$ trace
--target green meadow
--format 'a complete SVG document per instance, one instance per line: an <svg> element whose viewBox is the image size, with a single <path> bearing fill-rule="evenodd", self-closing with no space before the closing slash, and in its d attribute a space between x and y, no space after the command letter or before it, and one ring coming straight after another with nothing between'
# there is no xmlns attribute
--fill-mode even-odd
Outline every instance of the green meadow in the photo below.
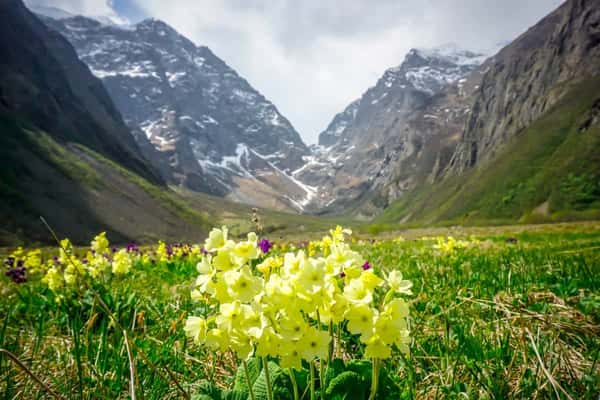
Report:
<svg viewBox="0 0 600 400"><path fill-rule="evenodd" d="M368 261L376 273L384 275L395 269L413 283L412 296L408 296L410 339L408 350L381 361L385 376L376 395L376 399L491 399L524 398L597 399L600 392L600 225L594 223L522 227L410 230L372 236L357 232L349 244ZM238 369L241 360L232 351L216 351L194 344L183 331L187 316L202 313L203 305L191 300L199 255L177 254L160 259L155 246L140 249L147 256L136 259L128 274L90 281L82 289L61 298L41 280L41 273L28 275L26 282L16 284L2 272L0 303L0 399L123 399L127 398L148 399L217 399L250 398L240 388L245 382ZM339 365L354 365L360 384L368 389L370 374L362 375L359 366L369 369L368 362L360 364L361 345L348 336L349 345L336 354L339 361L329 361L314 380L314 397L326 399L367 399L369 392L358 387L347 393L327 387L336 379L328 374ZM272 384L280 386L274 398L294 399L288 370L277 369L277 358L270 358ZM305 241L274 239L273 255L304 247ZM302 372L294 377L299 387L298 398L310 399L309 378ZM42 260L50 260L57 250L43 249ZM255 390L255 400L264 397ZM7 257L14 249L3 249ZM258 370L252 381L260 379Z"/></svg>

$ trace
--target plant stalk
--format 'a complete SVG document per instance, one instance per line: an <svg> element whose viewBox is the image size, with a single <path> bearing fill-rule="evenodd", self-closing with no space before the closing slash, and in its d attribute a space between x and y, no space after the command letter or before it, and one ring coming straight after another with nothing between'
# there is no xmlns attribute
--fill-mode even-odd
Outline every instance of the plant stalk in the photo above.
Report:
<svg viewBox="0 0 600 400"><path fill-rule="evenodd" d="M263 368L265 372L265 375L267 387L267 396L268 400L273 400L272 388L271 385L269 371L268 365L268 361L266 357L262 357L263 364Z"/></svg>
<svg viewBox="0 0 600 400"><path fill-rule="evenodd" d="M321 391L321 399L323 396L323 391L325 387L324 378L323 364L323 360L321 359L319 359L319 379Z"/></svg>
<svg viewBox="0 0 600 400"><path fill-rule="evenodd" d="M129 362L130 372L130 400L136 400L136 396L135 387L136 378L135 361L134 361L130 346L129 341L126 330L123 330L124 340L125 345Z"/></svg>
<svg viewBox="0 0 600 400"><path fill-rule="evenodd" d="M342 352L341 331L342 333L342 322L339 322L338 324L337 335L337 343L336 354L336 358L341 358Z"/></svg>
<svg viewBox="0 0 600 400"><path fill-rule="evenodd" d="M289 368L289 372L293 388L294 398L294 400L299 400L299 391L293 368Z"/></svg>
<svg viewBox="0 0 600 400"><path fill-rule="evenodd" d="M246 360L242 360L242 364L243 366L246 379L251 400L255 400L254 392L253 391L252 382L251 382L249 373L247 365Z"/></svg>
<svg viewBox="0 0 600 400"><path fill-rule="evenodd" d="M378 387L379 373L379 363L377 358L374 358L372 362L372 379L371 392L369 398L369 400L373 400L375 399Z"/></svg>
<svg viewBox="0 0 600 400"><path fill-rule="evenodd" d="M328 367L330 363L331 363L333 355L334 349L334 337L333 324L333 320L330 320L329 327L328 331L329 329L330 341L328 351Z"/></svg>
<svg viewBox="0 0 600 400"><path fill-rule="evenodd" d="M310 400L315 400L315 372L314 365L313 361L310 361Z"/></svg>

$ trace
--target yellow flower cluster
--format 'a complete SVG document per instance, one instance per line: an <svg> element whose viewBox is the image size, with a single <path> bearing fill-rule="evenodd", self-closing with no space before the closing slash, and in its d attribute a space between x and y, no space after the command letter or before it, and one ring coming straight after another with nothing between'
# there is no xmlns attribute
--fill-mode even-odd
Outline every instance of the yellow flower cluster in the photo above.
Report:
<svg viewBox="0 0 600 400"><path fill-rule="evenodd" d="M195 245L184 244L180 245L167 245L164 241L159 241L155 252L157 261L162 262L168 262L176 260L179 260L190 257L199 258L202 252L201 246Z"/></svg>
<svg viewBox="0 0 600 400"><path fill-rule="evenodd" d="M93 239L89 249L84 257L80 258L76 256L73 246L69 240L65 239L60 242L59 255L53 259L49 260L45 266L45 274L42 280L53 292L59 292L65 288L77 286L84 279L88 276L95 279L111 274L119 275L128 273L131 269L134 263L140 256L136 253L127 251L127 249L123 249L112 251L109 247L109 242L106 237L106 233L102 232Z"/></svg>
<svg viewBox="0 0 600 400"><path fill-rule="evenodd" d="M12 252L8 257L13 260L15 266L16 265L22 263L22 266L25 267L30 274L40 272L42 265L42 253L40 249L36 249L32 250L26 252L22 247L18 247L17 249Z"/></svg>
<svg viewBox="0 0 600 400"><path fill-rule="evenodd" d="M303 250L277 255L263 256L258 246L256 234L250 233L244 241L236 242L228 238L228 229L224 228L211 230L204 247L208 252L197 265L199 274L191 298L208 303L210 312L203 317L193 316L188 318L185 327L186 334L197 343L221 351L232 350L243 360L253 355L278 357L281 367L301 369L301 360L310 361L316 358L325 359L333 346L333 335L341 329L358 336L365 347L364 356L368 358L389 358L394 350L406 351L409 338L407 319L409 312L408 303L400 296L410 294L411 282L404 280L399 271L391 271L384 279L376 274L360 254L350 249L344 238L352 232L338 227L320 242L308 246L308 254ZM317 248L322 254L316 255Z"/></svg>
<svg viewBox="0 0 600 400"><path fill-rule="evenodd" d="M435 237L436 243L433 247L437 250L444 254L451 254L460 249L463 249L471 246L475 246L479 244L479 240L472 236L471 236L469 241L463 240L458 240L451 236L446 237L448 238L440 237Z"/></svg>

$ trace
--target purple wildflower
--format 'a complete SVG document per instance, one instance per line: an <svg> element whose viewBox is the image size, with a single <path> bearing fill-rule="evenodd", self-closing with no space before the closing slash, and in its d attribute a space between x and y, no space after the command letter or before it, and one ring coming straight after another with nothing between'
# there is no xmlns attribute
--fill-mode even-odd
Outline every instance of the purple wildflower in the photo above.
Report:
<svg viewBox="0 0 600 400"><path fill-rule="evenodd" d="M371 269L371 266L369 262L367 260L363 265L362 267L364 271Z"/></svg>
<svg viewBox="0 0 600 400"><path fill-rule="evenodd" d="M20 266L22 267L17 267L9 270L5 272L5 275L11 279L14 283L18 284L26 282L26 271L25 267Z"/></svg>
<svg viewBox="0 0 600 400"><path fill-rule="evenodd" d="M266 239L263 239L259 242L259 246L262 252L266 254L267 253L268 253L272 246L271 242L270 241Z"/></svg>
<svg viewBox="0 0 600 400"><path fill-rule="evenodd" d="M127 252L129 253L133 252L137 253L139 252L139 248L137 244L133 243L129 243L126 248Z"/></svg>
<svg viewBox="0 0 600 400"><path fill-rule="evenodd" d="M10 278L13 282L18 284L26 282L26 269L24 265L24 260L17 260L13 257L9 257L4 260L4 264L9 268L5 273L6 276Z"/></svg>

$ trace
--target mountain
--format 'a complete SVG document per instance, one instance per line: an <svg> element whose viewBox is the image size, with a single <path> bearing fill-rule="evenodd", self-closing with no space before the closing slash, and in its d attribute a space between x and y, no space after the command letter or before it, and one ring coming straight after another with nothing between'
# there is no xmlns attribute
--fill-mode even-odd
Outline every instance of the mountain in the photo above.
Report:
<svg viewBox="0 0 600 400"><path fill-rule="evenodd" d="M448 221L463 223L534 221L549 221L600 217L599 104L600 100L600 10L597 0L570 0L490 57L450 46L426 50L413 48L400 66L387 70L374 87L336 116L321 136L308 163L295 176L319 188L314 208L324 213L343 213L385 224L402 222L426 224Z"/></svg>
<svg viewBox="0 0 600 400"><path fill-rule="evenodd" d="M292 173L303 165L310 152L288 120L278 111L276 107L205 46L197 46L161 20L149 19L132 26L116 26L80 16L59 19L43 18L47 25L65 36L75 48L81 60L87 64L94 75L101 79L147 157L169 183L251 204L302 211L314 193L314 189L295 179Z"/></svg>
<svg viewBox="0 0 600 400"><path fill-rule="evenodd" d="M295 174L298 178L318 187L319 196L314 203L316 208L324 207L329 212L343 211L361 206L356 214L368 218L384 205L373 195L384 189L390 181L402 179L402 183L386 196L394 198L418 185L431 176L435 176L450 156L457 139L456 133L466 118L468 107L468 96L475 86L465 79L486 59L483 54L460 49L453 44L431 49L411 49L400 66L388 69L373 87L334 118L325 131L320 134L318 147L314 149L314 155L307 165Z"/></svg>
<svg viewBox="0 0 600 400"><path fill-rule="evenodd" d="M0 221L0 243L13 242L19 238L47 241L52 239L39 219L40 214L62 235L67 235L77 241L87 241L100 230L108 230L116 241L169 235L180 238L196 237L206 231L206 218L188 207L169 193L161 177L145 160L136 142L100 81L93 76L66 39L49 29L18 0L5 0L0 3L0 85Z"/></svg>
<svg viewBox="0 0 600 400"><path fill-rule="evenodd" d="M468 96L468 116L458 133L458 141L444 170L432 182L415 188L390 206L379 218L380 222L405 221L435 222L440 221L476 222L481 221L549 221L600 217L600 62L600 8L597 0L569 0L484 63L469 79L479 82L477 88ZM398 182L389 181L388 186L397 186Z"/></svg>
<svg viewBox="0 0 600 400"><path fill-rule="evenodd" d="M527 31L497 54L486 68L486 72L472 108L472 112L467 122L463 136L452 163L453 170L459 171L491 158L498 147L529 125L560 101L573 83L598 74L600 63L600 26L600 4L593 0L571 0Z"/></svg>

